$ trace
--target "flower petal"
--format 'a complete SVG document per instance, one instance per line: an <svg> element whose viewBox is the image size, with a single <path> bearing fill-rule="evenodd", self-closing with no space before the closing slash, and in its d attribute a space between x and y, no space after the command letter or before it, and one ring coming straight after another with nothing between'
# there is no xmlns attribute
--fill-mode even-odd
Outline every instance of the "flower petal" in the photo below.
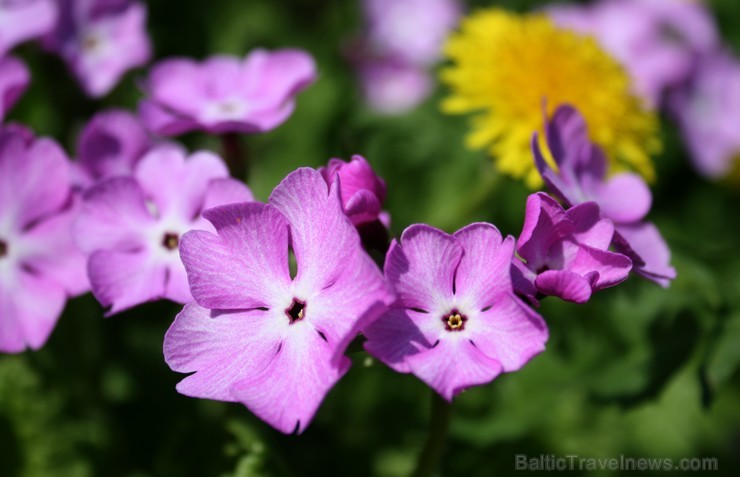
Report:
<svg viewBox="0 0 740 477"><path fill-rule="evenodd" d="M584 277L593 272L597 272L598 276L595 281L591 282L591 286L594 291L613 286L623 281L627 278L632 267L632 262L627 256L582 245L578 250L575 258L567 267L569 271L579 274Z"/></svg>
<svg viewBox="0 0 740 477"><path fill-rule="evenodd" d="M665 288L669 286L671 280L676 278L676 270L670 264L670 250L666 242L654 224L650 222L641 222L636 224L622 225L617 226L614 238L614 243L616 250L632 259L633 265L633 271Z"/></svg>
<svg viewBox="0 0 740 477"><path fill-rule="evenodd" d="M400 306L415 308L430 312L440 311L447 312L446 308L454 299L454 276L463 255L463 249L458 240L451 235L424 224L417 224L409 227L404 231L399 242L394 240L387 254L385 266L385 277L395 288Z"/></svg>
<svg viewBox="0 0 740 477"><path fill-rule="evenodd" d="M565 211L556 201L546 194L542 193L530 194L527 200L525 216L522 232L517 242L517 252L519 256L526 260L530 269L539 269L545 262L552 246L573 231L573 224L566 218Z"/></svg>
<svg viewBox="0 0 740 477"><path fill-rule="evenodd" d="M568 270L549 270L539 274L535 280L535 284L540 293L551 296L556 296L562 299L576 303L586 303L590 298L592 291L590 282L585 278L579 274Z"/></svg>
<svg viewBox="0 0 740 477"><path fill-rule="evenodd" d="M473 344L469 341L465 340L455 342L442 339L437 346L406 358L409 367L413 373L451 403L453 397L469 387L485 384L496 378L503 370L501 363L485 355Z"/></svg>
<svg viewBox="0 0 740 477"><path fill-rule="evenodd" d="M202 215L215 226L218 235L203 231L191 231L183 235L180 245L180 255L187 271L193 297L202 306L212 309L246 309L264 307L268 308L282 300L284 294L283 290L290 289L290 278L288 266L288 225L284 217L272 206L256 202L220 206L206 211Z"/></svg>
<svg viewBox="0 0 740 477"><path fill-rule="evenodd" d="M88 263L88 272L93 295L106 308L111 307L105 316L109 316L143 303L156 300L164 297L167 278L167 267L156 260L154 256L145 250L126 252L99 250L90 255Z"/></svg>
<svg viewBox="0 0 740 477"><path fill-rule="evenodd" d="M652 203L652 195L647 185L641 177L632 173L622 173L613 177L598 187L596 191L596 199L600 206L603 216L617 223L630 223L642 220L650 210Z"/></svg>
<svg viewBox="0 0 740 477"><path fill-rule="evenodd" d="M408 374L411 370L406 362L405 358L432 347L434 343L430 342L425 336L419 326L412 318L415 313L399 308L395 308L390 310L380 318L362 330L367 339L363 346L368 352L396 371Z"/></svg>

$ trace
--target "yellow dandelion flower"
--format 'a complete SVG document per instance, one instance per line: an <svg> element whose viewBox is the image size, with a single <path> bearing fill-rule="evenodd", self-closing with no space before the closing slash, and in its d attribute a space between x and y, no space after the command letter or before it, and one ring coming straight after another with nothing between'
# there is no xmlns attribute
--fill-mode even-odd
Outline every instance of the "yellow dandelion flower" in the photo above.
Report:
<svg viewBox="0 0 740 477"><path fill-rule="evenodd" d="M628 73L591 38L556 27L543 13L521 15L497 9L477 11L462 22L461 29L448 40L445 51L454 64L442 71L442 80L452 88L452 95L443 102L442 107L445 112L454 114L480 112L472 120L472 131L467 142L470 148L488 147L501 171L517 178L524 178L530 187L540 187L541 179L535 168L529 145L533 132L543 129L543 104L549 116L559 105L567 103L576 107L586 118L592 140L603 148L610 160L611 170L634 169L651 182L655 177L650 155L659 151L661 146L658 136L658 119L632 91Z"/></svg>

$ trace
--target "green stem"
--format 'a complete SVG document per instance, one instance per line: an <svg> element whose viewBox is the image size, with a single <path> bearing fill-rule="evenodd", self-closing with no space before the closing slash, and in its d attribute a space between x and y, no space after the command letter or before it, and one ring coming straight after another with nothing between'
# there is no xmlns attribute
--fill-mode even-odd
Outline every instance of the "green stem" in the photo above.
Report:
<svg viewBox="0 0 740 477"><path fill-rule="evenodd" d="M237 133L225 133L220 136L222 147L222 155L229 169L232 176L238 179L248 181L248 152L242 140L241 136Z"/></svg>
<svg viewBox="0 0 740 477"><path fill-rule="evenodd" d="M431 413L430 428L426 443L418 459L415 471L414 470L413 477L430 477L437 468L440 458L443 453L450 422L451 412L451 404L446 401L436 392L432 390L431 405Z"/></svg>

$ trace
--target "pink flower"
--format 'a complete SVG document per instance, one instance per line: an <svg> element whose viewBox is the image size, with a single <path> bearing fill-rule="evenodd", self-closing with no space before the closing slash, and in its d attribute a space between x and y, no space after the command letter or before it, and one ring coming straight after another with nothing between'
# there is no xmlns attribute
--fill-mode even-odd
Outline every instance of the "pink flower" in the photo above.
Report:
<svg viewBox="0 0 740 477"><path fill-rule="evenodd" d="M86 124L79 136L77 147L78 161L75 165L75 183L84 188L91 186L95 183L114 176L132 176L136 165L146 152L153 144L147 133L134 114L124 110L116 109L109 109L98 113Z"/></svg>
<svg viewBox="0 0 740 477"><path fill-rule="evenodd" d="M614 233L614 227L611 221L601 218L599 207L593 202L582 203L565 211L555 200L543 193L531 194L527 201L526 213L522 232L517 242L517 257L513 262L514 285L518 292L534 302L537 295L554 296L577 303L587 303L593 292L616 285L627 278L632 266L631 260L623 254L608 252Z"/></svg>
<svg viewBox="0 0 740 477"><path fill-rule="evenodd" d="M30 72L23 62L13 57L0 58L0 122L2 122L6 113L11 109L25 91L30 81Z"/></svg>
<svg viewBox="0 0 740 477"><path fill-rule="evenodd" d="M47 33L53 28L57 18L57 6L54 0L2 0L0 4L0 58L4 56L16 45L31 39L36 38Z"/></svg>
<svg viewBox="0 0 740 477"><path fill-rule="evenodd" d="M384 181L377 176L366 159L359 155L354 155L349 163L335 158L330 160L327 166L318 169L328 186L332 184L338 174L340 180L341 200L345 213L355 225L378 220L381 213L382 205L386 195L386 186Z"/></svg>
<svg viewBox="0 0 740 477"><path fill-rule="evenodd" d="M361 86L362 94L369 107L377 112L389 115L395 115L404 113L414 108L423 102L431 94L433 83L432 78L426 68L387 59L377 58L367 58L360 61L356 64Z"/></svg>
<svg viewBox="0 0 740 477"><path fill-rule="evenodd" d="M64 59L88 95L94 97L102 97L111 91L126 72L147 63L151 56L151 45L146 29L146 8L142 3L128 0L57 0L60 6L60 18L54 31L44 38L45 47L56 53Z"/></svg>
<svg viewBox="0 0 740 477"><path fill-rule="evenodd" d="M740 121L740 60L724 50L706 57L698 64L692 83L674 94L671 99L671 110L681 129L695 167L703 176L713 179L725 177L738 167L740 160L740 135L738 128Z"/></svg>
<svg viewBox="0 0 740 477"><path fill-rule="evenodd" d="M557 171L550 166L540 150L537 132L532 139L532 149L537 167L548 189L568 207L592 201L599 206L602 217L609 219L616 225L612 244L617 251L632 259L633 271L666 288L675 277L677 272L670 264L670 251L664 239L653 224L644 220L652 205L652 196L648 187L640 177L631 173L622 173L606 178L606 160L602 150L589 140L587 126L581 114L571 106L565 105L558 108L545 128L548 148L557 166Z"/></svg>
<svg viewBox="0 0 740 477"><path fill-rule="evenodd" d="M358 234L342 210L337 179L329 187L317 171L303 167L292 173L275 188L267 204L253 202L220 207L204 212L218 233L195 231L183 236L181 254L196 303L186 305L165 336L164 351L166 362L176 372L193 373L178 384L177 391L188 396L242 403L264 421L284 433L301 432L308 426L325 395L350 367L350 361L342 354L360 328L376 318L394 299L377 267L361 247ZM295 253L297 272L293 278L289 271L289 250Z"/></svg>
<svg viewBox="0 0 740 477"><path fill-rule="evenodd" d="M199 152L187 157L184 151L170 145L153 148L137 165L132 177L115 177L101 182L86 191L81 213L74 226L75 239L80 248L88 257L88 272L94 295L103 306L110 307L108 316L145 302L163 298L182 303L192 301L185 271L178 254L180 238L187 230L212 228L200 215L203 209L223 204L248 201L252 199L251 193L244 184L229 178L228 172L221 159L209 152Z"/></svg>
<svg viewBox="0 0 740 477"><path fill-rule="evenodd" d="M0 130L0 352L13 353L22 351L28 347L37 349L43 346L59 319L68 297L80 294L88 289L83 257L73 243L70 229L76 210L70 188L68 159L61 148L53 141L45 138L34 139L27 129L10 127Z"/></svg>
<svg viewBox="0 0 740 477"><path fill-rule="evenodd" d="M464 389L490 382L502 372L516 371L542 350L549 335L543 319L515 296L509 272L514 253L514 239L510 236L504 239L493 225L475 222L451 235L426 225L413 225L404 231L400 240L393 242L386 257L385 276L398 293L398 299L390 311L364 329L366 350L398 372L413 373L449 401Z"/></svg>
<svg viewBox="0 0 740 477"><path fill-rule="evenodd" d="M313 59L305 51L288 49L269 52L258 48L243 59L226 56L215 56L201 63L186 58L166 60L154 66L144 87L149 98L141 103L139 113L143 122L152 132L162 135L177 135L194 130L203 130L216 134L229 132L258 133L269 131L283 123L292 113L295 106L295 95L316 80L316 69Z"/></svg>

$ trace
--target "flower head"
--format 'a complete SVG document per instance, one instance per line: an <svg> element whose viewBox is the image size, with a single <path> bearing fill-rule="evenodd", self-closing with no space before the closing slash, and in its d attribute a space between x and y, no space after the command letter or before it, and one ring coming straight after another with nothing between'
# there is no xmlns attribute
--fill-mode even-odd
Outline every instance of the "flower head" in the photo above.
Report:
<svg viewBox="0 0 740 477"><path fill-rule="evenodd" d="M558 5L548 8L548 13L559 26L566 27L582 33L591 35L624 66L633 78L635 91L653 106L659 105L664 95L669 89L685 83L692 77L697 57L714 50L719 42L716 28L706 7L701 2L682 0L602 0L590 5Z"/></svg>
<svg viewBox="0 0 740 477"><path fill-rule="evenodd" d="M25 91L30 81L30 72L23 62L14 57L9 56L4 58L0 57L0 122L2 122L7 111L11 109Z"/></svg>
<svg viewBox="0 0 740 477"><path fill-rule="evenodd" d="M229 132L255 133L268 131L282 124L292 113L295 106L295 95L316 80L316 69L313 59L304 51L287 49L270 52L260 49L252 52L243 60L235 57L219 56L212 57L201 63L186 58L166 60L153 67L145 86L148 97L140 106L140 116L145 125L154 133L162 135L175 135L194 130L202 130L219 134Z"/></svg>
<svg viewBox="0 0 740 477"><path fill-rule="evenodd" d="M131 0L60 0L60 18L54 31L44 38L45 47L56 53L64 59L88 95L95 97L104 96L114 88L124 74L132 68L143 66L151 58L151 45L146 29L147 8L141 3Z"/></svg>
<svg viewBox="0 0 740 477"><path fill-rule="evenodd" d="M0 58L18 44L45 34L53 28L57 17L58 8L54 0L2 0L0 4Z"/></svg>
<svg viewBox="0 0 740 477"><path fill-rule="evenodd" d="M68 160L62 149L49 138L34 139L26 129L5 128L0 131L0 352L20 352L27 348L38 349L46 342L64 308L67 298L85 292L88 287L83 257L77 250L71 238L71 223L77 212L70 188Z"/></svg>
<svg viewBox="0 0 740 477"><path fill-rule="evenodd" d="M349 163L337 158L331 159L326 167L322 167L318 170L329 186L334 182L335 176L340 176L341 201L345 212L355 226L370 221L378 220L386 193L386 186L384 181L376 175L369 163L363 156L355 155Z"/></svg>
<svg viewBox="0 0 740 477"><path fill-rule="evenodd" d="M658 123L655 115L645 109L640 99L632 93L629 77L620 65L597 45L595 40L557 27L543 14L519 15L496 9L478 11L463 21L461 30L448 41L446 52L454 64L442 72L442 77L454 92L442 105L447 113L479 112L473 120L473 132L469 138L469 145L476 148L488 146L501 171L518 178L524 178L530 186L540 185L540 178L531 161L528 142L532 132L542 128L542 106L544 101L549 113L560 104L573 104L584 114L591 128L591 138L605 150L612 171L631 167L651 180L654 174L650 154L661 147L657 134Z"/></svg>
<svg viewBox="0 0 740 477"><path fill-rule="evenodd" d="M586 202L573 207L566 211L555 200L543 193L529 195L522 233L517 241L517 257L514 261L514 285L518 292L534 301L537 294L555 296L577 303L586 303L594 291L613 286L626 279L632 267L631 260L624 255L608 251L614 234L614 227L611 221L601 218L599 208L594 202ZM526 280L524 286L519 278Z"/></svg>
<svg viewBox="0 0 740 477"><path fill-rule="evenodd" d="M630 257L635 272L665 287L676 275L675 269L670 266L670 250L655 226L643 220L651 207L652 196L648 187L639 176L629 173L619 173L608 178L606 160L601 149L588 139L588 129L584 119L577 110L570 106L561 106L546 126L547 151L554 161L556 169L552 168L541 149L537 132L533 137L531 143L537 169L551 192L568 206L574 206L590 201L596 202L603 217L611 220L615 225L613 244L616 251Z"/></svg>
<svg viewBox="0 0 740 477"><path fill-rule="evenodd" d="M466 388L487 383L503 372L518 370L543 349L549 333L541 317L514 295L509 271L514 253L514 239L510 236L504 239L496 228L489 224L477 223L468 226L451 235L425 225L413 225L404 231L400 240L392 243L386 258L385 275L398 294L398 299L389 312L362 331L368 340L365 344L366 350L398 372L413 373L448 400Z"/></svg>
<svg viewBox="0 0 740 477"><path fill-rule="evenodd" d="M152 146L152 142L137 117L128 111L116 109L108 109L97 114L86 124L79 137L77 147L78 161L75 165L76 181L83 187L88 187L99 181L115 176L124 175L133 175L135 167L146 151Z"/></svg>
<svg viewBox="0 0 740 477"><path fill-rule="evenodd" d="M671 97L670 107L681 129L695 167L705 177L716 179L728 177L740 182L740 135L737 128L740 123L740 60L729 53L722 51L704 58L698 65L691 85L679 90Z"/></svg>
<svg viewBox="0 0 740 477"><path fill-rule="evenodd" d="M148 301L165 298L182 303L192 301L185 271L178 254L180 239L185 232L192 229L212 229L201 216L202 210L213 206L251 200L252 194L242 183L228 178L228 172L221 159L209 152L199 152L187 157L181 149L166 144L153 149L139 162L132 177L114 177L98 183L85 192L82 210L74 226L75 239L81 250L88 255L88 271L94 295L103 306L110 307L109 315Z"/></svg>
<svg viewBox="0 0 740 477"><path fill-rule="evenodd" d="M337 179L329 187L316 170L304 168L291 173L273 192L267 204L258 203L238 204L215 208L204 213L218 233L191 231L183 237L181 251L196 304L188 304L178 316L165 337L164 350L166 361L173 370L192 374L178 384L177 391L189 396L242 403L259 417L282 432L301 432L307 427L326 393L348 369L350 362L342 354L359 329L382 313L393 298L380 272L361 247L358 234L342 210ZM293 250L298 270L292 279L289 270L289 252Z"/></svg>
<svg viewBox="0 0 740 477"><path fill-rule="evenodd" d="M357 62L356 66L364 99L370 108L380 113L389 115L402 114L417 106L426 99L432 90L432 79L429 72L424 68L385 58L362 58Z"/></svg>

